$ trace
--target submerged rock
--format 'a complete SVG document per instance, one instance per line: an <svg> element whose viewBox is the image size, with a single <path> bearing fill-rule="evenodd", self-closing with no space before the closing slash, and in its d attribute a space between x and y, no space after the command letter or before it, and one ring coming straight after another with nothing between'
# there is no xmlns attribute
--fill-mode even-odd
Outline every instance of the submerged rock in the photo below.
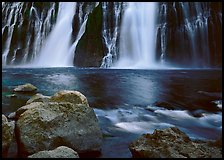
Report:
<svg viewBox="0 0 224 160"><path fill-rule="evenodd" d="M3 156L6 156L9 148L11 144L14 137L14 133L15 123L14 121L8 122L7 117L6 119L5 115L2 114L2 152Z"/></svg>
<svg viewBox="0 0 224 160"><path fill-rule="evenodd" d="M41 151L32 155L28 156L28 158L79 158L78 153L76 152L72 149L68 147L64 146L60 146L60 147L55 148L57 149L46 151Z"/></svg>
<svg viewBox="0 0 224 160"><path fill-rule="evenodd" d="M62 145L67 146L75 150L80 153L90 151L99 151L101 147L102 139L102 134L98 122L97 118L92 108L85 104L86 103L85 99L81 99L75 98L79 101L85 103L83 104L76 104L68 102L47 102L49 103L35 102L30 104L24 108L30 108L17 114L20 114L19 118L17 122L17 129L19 137L19 145L20 153L25 156L44 150L51 150L57 147ZM66 98L72 101L71 97L77 97L72 94Z"/></svg>
<svg viewBox="0 0 224 160"><path fill-rule="evenodd" d="M11 95L6 95L7 98L16 98L18 96L15 94L9 94Z"/></svg>
<svg viewBox="0 0 224 160"><path fill-rule="evenodd" d="M218 99L222 99L222 92L210 92L202 91L198 91L198 93L206 96Z"/></svg>
<svg viewBox="0 0 224 160"><path fill-rule="evenodd" d="M135 141L130 144L129 148L133 156L133 157L138 158L221 158L222 156L221 148L219 148L214 145L213 146L209 145L209 143L201 141L191 141L189 137L184 133L177 128L176 127L172 127L162 130L155 130L153 134L144 134L139 138Z"/></svg>
<svg viewBox="0 0 224 160"><path fill-rule="evenodd" d="M176 107L171 104L167 102L161 102L157 101L154 103L152 104L159 107L161 107L172 110L172 109L176 109L174 108Z"/></svg>
<svg viewBox="0 0 224 160"><path fill-rule="evenodd" d="M29 83L25 83L27 84L17 86L13 91L16 92L33 92L37 90L37 89L38 88L33 85Z"/></svg>
<svg viewBox="0 0 224 160"><path fill-rule="evenodd" d="M45 96L39 93L38 93L34 95L25 103L28 104L29 104L33 102L49 102L50 100L50 96Z"/></svg>

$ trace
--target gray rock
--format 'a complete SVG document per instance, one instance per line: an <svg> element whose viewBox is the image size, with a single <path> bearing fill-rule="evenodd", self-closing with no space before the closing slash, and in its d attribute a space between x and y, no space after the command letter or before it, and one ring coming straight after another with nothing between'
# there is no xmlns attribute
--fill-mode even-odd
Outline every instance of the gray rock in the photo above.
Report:
<svg viewBox="0 0 224 160"><path fill-rule="evenodd" d="M16 119L16 112L13 112L9 114L8 117L10 119Z"/></svg>
<svg viewBox="0 0 224 160"><path fill-rule="evenodd" d="M99 151L101 147L102 139L102 134L95 114L92 108L87 105L81 104L75 104L68 102L53 102L45 103L39 102L35 102L28 105L34 105L21 114L17 122L17 129L20 136L19 139L20 150L23 155L28 155L33 154L39 151L46 150L51 150L57 147L62 145L67 146L75 150L79 153L89 151Z"/></svg>
<svg viewBox="0 0 224 160"><path fill-rule="evenodd" d="M17 109L17 112L16 110L14 118L17 119L19 118L22 113L29 109L31 109L37 107L45 105L41 102L34 102L29 104L28 104Z"/></svg>
<svg viewBox="0 0 224 160"><path fill-rule="evenodd" d="M3 155L7 155L8 150L11 144L14 137L14 133L15 123L14 121L8 122L7 118L2 114L2 153Z"/></svg>
<svg viewBox="0 0 224 160"><path fill-rule="evenodd" d="M81 93L77 91L63 90L61 91L60 91L55 94L51 97L50 101L55 102L70 102L76 104L80 104L89 105L86 97Z"/></svg>
<svg viewBox="0 0 224 160"><path fill-rule="evenodd" d="M129 148L133 156L133 157L138 158L221 158L222 156L221 152L221 148L209 145L207 142L200 141L197 142L191 141L187 135L179 130L179 129L175 127L171 127L163 130L155 130L153 134L143 134L140 138L133 142L129 145Z"/></svg>
<svg viewBox="0 0 224 160"><path fill-rule="evenodd" d="M32 155L28 156L28 158L79 158L78 153L76 152L72 149L65 146L61 146L59 147L55 148L57 149L46 151L41 151Z"/></svg>
<svg viewBox="0 0 224 160"><path fill-rule="evenodd" d="M33 92L37 90L37 88L31 84L29 83L25 83L27 84L17 86L13 91L16 92Z"/></svg>
<svg viewBox="0 0 224 160"><path fill-rule="evenodd" d="M34 95L25 103L28 104L29 104L33 102L49 102L50 100L50 96L45 96L39 93L38 93Z"/></svg>

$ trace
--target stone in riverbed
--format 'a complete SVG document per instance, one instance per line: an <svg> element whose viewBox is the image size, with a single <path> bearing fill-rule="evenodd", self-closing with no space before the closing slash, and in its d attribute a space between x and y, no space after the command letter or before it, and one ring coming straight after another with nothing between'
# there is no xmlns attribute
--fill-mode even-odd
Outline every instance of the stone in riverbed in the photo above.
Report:
<svg viewBox="0 0 224 160"><path fill-rule="evenodd" d="M79 153L90 151L99 151L101 147L102 139L102 134L95 114L92 108L88 105L80 104L76 104L68 102L51 102L45 103L39 102L35 102L28 105L33 105L33 106L21 113L17 122L16 129L18 131L19 139L19 145L20 153L25 156L44 150L51 150L61 145L70 147Z"/></svg>
<svg viewBox="0 0 224 160"><path fill-rule="evenodd" d="M175 109L175 107L171 104L167 102L161 102L157 101L154 103L152 104L159 107L161 107L172 110L173 109Z"/></svg>
<svg viewBox="0 0 224 160"><path fill-rule="evenodd" d="M29 104L33 102L49 102L50 100L50 96L45 96L39 93L38 93L34 95L25 103L28 104Z"/></svg>
<svg viewBox="0 0 224 160"><path fill-rule="evenodd" d="M198 142L194 141L191 141L187 135L179 130L179 129L175 127L171 127L163 130L155 130L153 134L144 134L139 138L135 141L130 144L129 148L133 156L133 157L138 158L221 158L222 156L221 148L219 148L214 145L212 146L207 143L202 141Z"/></svg>
<svg viewBox="0 0 224 160"><path fill-rule="evenodd" d="M7 117L6 119L5 115L2 114L2 152L3 156L6 156L9 148L11 144L14 137L14 133L15 123L14 121L8 122Z"/></svg>
<svg viewBox="0 0 224 160"><path fill-rule="evenodd" d="M29 83L25 83L27 84L17 86L15 89L12 90L15 92L35 92L37 89L38 88L33 85Z"/></svg>
<svg viewBox="0 0 224 160"><path fill-rule="evenodd" d="M55 148L57 149L46 151L41 151L32 155L28 156L28 158L79 158L78 153L76 152L72 149L68 147L64 146L60 146L60 147Z"/></svg>
<svg viewBox="0 0 224 160"><path fill-rule="evenodd" d="M62 90L53 95L50 99L50 101L55 102L69 102L75 104L80 104L89 105L86 97L81 93L77 91L66 90Z"/></svg>

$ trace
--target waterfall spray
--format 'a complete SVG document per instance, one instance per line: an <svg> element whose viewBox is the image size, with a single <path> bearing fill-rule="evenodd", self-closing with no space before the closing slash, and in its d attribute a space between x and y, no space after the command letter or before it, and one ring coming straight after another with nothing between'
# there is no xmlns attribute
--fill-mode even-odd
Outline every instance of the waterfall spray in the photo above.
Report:
<svg viewBox="0 0 224 160"><path fill-rule="evenodd" d="M155 15L156 3L154 2L136 3L138 2L129 2L126 10L125 11L124 16L122 22L120 38L120 49L119 51L120 57L118 61L114 67L117 68L151 68L155 66Z"/></svg>
<svg viewBox="0 0 224 160"><path fill-rule="evenodd" d="M74 17L76 7L76 3L74 2L60 2L59 7L59 9L56 23L54 28L47 39L44 46L43 47L38 58L31 64L38 67L59 67L70 66L68 65L73 63L69 63L68 63L66 57L68 53L69 55L69 50L71 45L72 25L73 15ZM72 62L72 58L71 61Z"/></svg>

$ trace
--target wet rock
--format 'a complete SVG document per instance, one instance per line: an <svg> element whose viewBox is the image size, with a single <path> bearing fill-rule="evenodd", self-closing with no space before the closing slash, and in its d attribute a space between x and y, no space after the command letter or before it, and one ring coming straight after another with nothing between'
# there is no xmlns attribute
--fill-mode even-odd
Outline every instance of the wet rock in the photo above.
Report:
<svg viewBox="0 0 224 160"><path fill-rule="evenodd" d="M2 114L2 155L5 156L6 156L9 148L11 144L14 137L14 133L15 123L14 121L8 122L7 117L6 119L5 115Z"/></svg>
<svg viewBox="0 0 224 160"><path fill-rule="evenodd" d="M49 102L50 100L50 96L45 96L39 93L38 93L34 95L25 103L28 104L29 104L33 102Z"/></svg>
<svg viewBox="0 0 224 160"><path fill-rule="evenodd" d="M153 112L156 110L161 109L165 109L163 108L171 110L176 109L174 108L176 107L171 104L167 102L162 102L156 101L156 102L152 104L147 106L145 109Z"/></svg>
<svg viewBox="0 0 224 160"><path fill-rule="evenodd" d="M211 102L217 105L216 106L220 109L222 109L222 100L216 100L214 101Z"/></svg>
<svg viewBox="0 0 224 160"><path fill-rule="evenodd" d="M37 89L35 86L29 83L25 83L27 84L17 86L13 91L16 92L35 92Z"/></svg>
<svg viewBox="0 0 224 160"><path fill-rule="evenodd" d="M28 105L33 105L26 110L21 114L17 122L17 129L19 137L19 147L21 155L25 156L36 153L43 150L51 150L57 147L62 145L67 146L71 148L80 153L91 151L99 151L101 147L102 139L102 134L98 122L97 118L92 108L88 105L80 104L76 104L68 102L53 102L45 103L39 102L35 102ZM77 99L81 102L87 102L82 99ZM72 95L69 99L72 97L77 97Z"/></svg>
<svg viewBox="0 0 224 160"><path fill-rule="evenodd" d="M200 141L197 142L191 141L189 137L184 133L177 128L176 127L173 127L162 130L155 130L153 134L144 134L139 138L135 141L130 144L129 148L133 156L133 157L138 158L221 158L222 156L221 152L221 148L220 148L213 146L209 146L207 142Z"/></svg>
<svg viewBox="0 0 224 160"><path fill-rule="evenodd" d="M46 151L41 151L32 155L28 156L28 158L79 158L78 153L76 152L72 149L68 147L64 146L60 146L60 147L55 148L57 149Z"/></svg>
<svg viewBox="0 0 224 160"><path fill-rule="evenodd" d="M202 91L198 91L198 93L209 97L218 99L222 99L222 93L220 92L210 92Z"/></svg>

